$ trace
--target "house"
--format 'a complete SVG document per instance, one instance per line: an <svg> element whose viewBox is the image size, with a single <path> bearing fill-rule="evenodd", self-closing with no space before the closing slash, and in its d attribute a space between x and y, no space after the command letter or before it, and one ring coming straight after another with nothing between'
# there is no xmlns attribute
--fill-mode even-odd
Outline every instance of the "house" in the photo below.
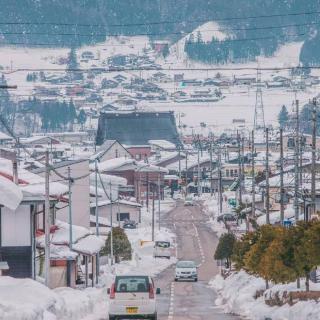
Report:
<svg viewBox="0 0 320 320"><path fill-rule="evenodd" d="M74 131L70 132L61 132L47 133L46 136L47 136L58 139L63 142L66 142L71 144L76 143L80 143L88 140L88 133L83 131Z"/></svg>
<svg viewBox="0 0 320 320"><path fill-rule="evenodd" d="M23 169L15 169L14 162L0 158L0 189L2 185L0 193L0 260L7 262L9 268L8 275L20 278L31 277L35 279L37 274L36 265L36 233L38 228L43 228L44 205L45 201L45 183L44 178L29 172ZM68 190L66 186L58 182L51 184L50 195L50 205L52 217L55 211L55 204Z"/></svg>
<svg viewBox="0 0 320 320"><path fill-rule="evenodd" d="M103 224L106 226L111 226L111 210L112 212L112 222L113 226L118 226L116 225L122 226L123 222L127 220L136 221L134 222L141 223L141 205L135 201L131 201L122 199L119 199L111 203L110 199L106 199L102 200L99 200L98 205L98 216L101 220L101 224ZM90 204L90 210L91 216L90 214L91 227L96 226L96 205L95 201Z"/></svg>
<svg viewBox="0 0 320 320"><path fill-rule="evenodd" d="M160 112L143 111L139 112L135 111L124 111L120 112L105 112L100 114L96 141L97 145L101 145L106 140L118 140L121 144L129 146L148 145L148 140L166 140L176 145L176 146L181 144L175 121L174 113L170 111Z"/></svg>
<svg viewBox="0 0 320 320"><path fill-rule="evenodd" d="M129 152L132 158L138 161L140 161L142 160L146 162L151 155L151 146L149 145L125 145L126 150Z"/></svg>
<svg viewBox="0 0 320 320"><path fill-rule="evenodd" d="M97 159L99 162L103 162L107 160L124 157L125 158L131 158L132 156L130 152L121 144L118 141L114 140L106 140L92 157L90 157L90 160L93 161Z"/></svg>
<svg viewBox="0 0 320 320"><path fill-rule="evenodd" d="M94 54L90 51L84 51L83 53L82 51L81 58L81 59L86 60L93 60L95 58Z"/></svg>
<svg viewBox="0 0 320 320"><path fill-rule="evenodd" d="M248 75L246 76L234 76L233 83L237 85L250 85L256 82L256 78L257 77Z"/></svg>
<svg viewBox="0 0 320 320"><path fill-rule="evenodd" d="M160 196L163 197L163 181L164 175L168 173L168 170L157 166L137 161L133 159L122 158L118 158L105 161L98 164L98 168L101 173L109 175L113 175L119 177L125 178L128 185L124 188L125 192L123 192L124 195L132 197L136 197L139 203L142 199L147 199L147 193L150 197L151 193L151 186L155 187L160 185ZM155 198L159 196L158 191L154 190L155 194ZM93 164L91 164L91 168L93 168Z"/></svg>
<svg viewBox="0 0 320 320"><path fill-rule="evenodd" d="M13 138L6 134L2 132L0 132L0 145L3 145L13 141Z"/></svg>
<svg viewBox="0 0 320 320"><path fill-rule="evenodd" d="M113 77L113 79L119 83L121 83L127 80L127 77L121 74L119 74Z"/></svg>

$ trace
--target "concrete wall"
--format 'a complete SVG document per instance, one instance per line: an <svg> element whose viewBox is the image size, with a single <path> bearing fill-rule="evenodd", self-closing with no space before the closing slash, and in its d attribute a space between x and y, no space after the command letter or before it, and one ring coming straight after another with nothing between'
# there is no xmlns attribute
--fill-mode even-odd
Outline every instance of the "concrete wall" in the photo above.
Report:
<svg viewBox="0 0 320 320"><path fill-rule="evenodd" d="M85 177L80 180L75 180L71 187L72 195L72 212L73 224L89 228L90 224L90 187L89 176ZM85 175L89 173L89 160L84 160L84 161L73 164L70 165L72 177L77 177ZM69 209L67 203L62 203L57 206L62 209L57 210L56 214L56 218L63 221L68 222L68 211ZM51 181L58 181L67 185L68 185L68 181L61 181L61 177L51 171L50 177ZM57 171L67 177L67 170L68 166L57 168ZM44 172L40 174L44 177Z"/></svg>

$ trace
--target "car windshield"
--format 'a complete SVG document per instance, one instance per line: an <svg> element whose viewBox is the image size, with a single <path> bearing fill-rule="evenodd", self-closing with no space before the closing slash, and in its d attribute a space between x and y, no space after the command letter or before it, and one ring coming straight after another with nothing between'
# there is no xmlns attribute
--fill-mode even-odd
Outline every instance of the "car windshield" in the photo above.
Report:
<svg viewBox="0 0 320 320"><path fill-rule="evenodd" d="M195 267L195 263L192 261L179 261L176 266L179 268L193 268Z"/></svg>
<svg viewBox="0 0 320 320"><path fill-rule="evenodd" d="M116 277L115 286L115 292L122 292L124 293L129 292L127 293L134 292L148 292L149 290L149 280L147 276L118 276Z"/></svg>
<svg viewBox="0 0 320 320"><path fill-rule="evenodd" d="M156 241L155 245L156 247L165 248L169 248L170 246L170 242L160 241Z"/></svg>

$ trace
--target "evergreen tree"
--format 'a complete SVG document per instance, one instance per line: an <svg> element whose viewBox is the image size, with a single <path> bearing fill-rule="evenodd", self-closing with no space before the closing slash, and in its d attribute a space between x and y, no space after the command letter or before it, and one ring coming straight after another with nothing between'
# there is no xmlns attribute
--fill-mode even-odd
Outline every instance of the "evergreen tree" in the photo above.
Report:
<svg viewBox="0 0 320 320"><path fill-rule="evenodd" d="M217 260L222 260L226 259L227 263L227 267L231 267L230 259L232 255L236 239L233 233L225 233L220 237L219 242L214 255L214 259Z"/></svg>
<svg viewBox="0 0 320 320"><path fill-rule="evenodd" d="M287 109L285 105L283 105L280 112L278 116L278 119L280 126L282 129L286 127L289 119L289 115Z"/></svg>
<svg viewBox="0 0 320 320"><path fill-rule="evenodd" d="M122 260L131 260L132 256L132 250L131 245L124 230L119 227L115 227L117 228L112 228L113 242L113 252L115 259L116 262L120 262ZM109 232L107 239L105 243L105 247L102 250L102 255L109 255L111 252L111 232Z"/></svg>
<svg viewBox="0 0 320 320"><path fill-rule="evenodd" d="M83 129L83 127L87 119L86 113L85 113L83 109L81 109L78 116L78 122L81 126L82 131Z"/></svg>

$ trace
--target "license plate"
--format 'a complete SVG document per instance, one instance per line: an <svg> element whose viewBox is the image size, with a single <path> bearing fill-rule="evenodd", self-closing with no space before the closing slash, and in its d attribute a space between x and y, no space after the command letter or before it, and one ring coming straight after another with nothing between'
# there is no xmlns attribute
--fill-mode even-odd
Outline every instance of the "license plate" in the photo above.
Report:
<svg viewBox="0 0 320 320"><path fill-rule="evenodd" d="M138 312L138 308L136 307L127 307L126 310L127 314L137 314Z"/></svg>

